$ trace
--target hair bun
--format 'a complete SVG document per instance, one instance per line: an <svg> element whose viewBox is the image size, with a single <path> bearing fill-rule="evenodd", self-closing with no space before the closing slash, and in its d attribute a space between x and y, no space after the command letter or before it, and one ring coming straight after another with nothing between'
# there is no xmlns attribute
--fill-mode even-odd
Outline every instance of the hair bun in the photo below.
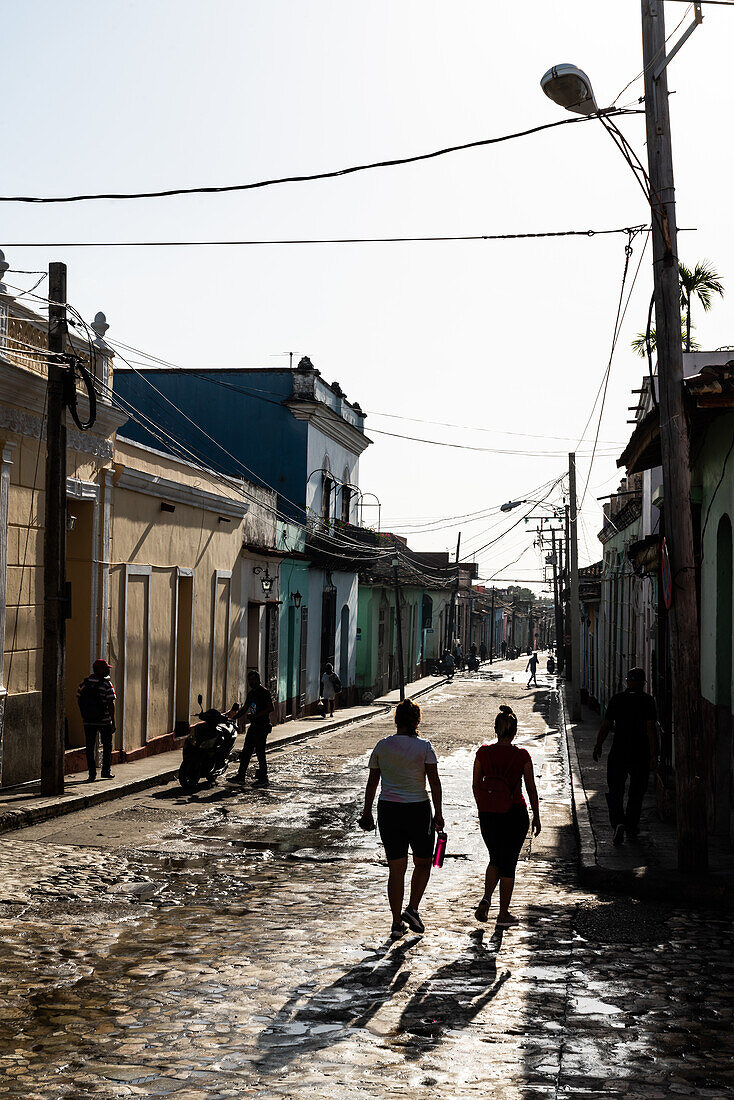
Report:
<svg viewBox="0 0 734 1100"><path fill-rule="evenodd" d="M501 713L514 714L513 709L508 705L500 705L499 709Z"/></svg>

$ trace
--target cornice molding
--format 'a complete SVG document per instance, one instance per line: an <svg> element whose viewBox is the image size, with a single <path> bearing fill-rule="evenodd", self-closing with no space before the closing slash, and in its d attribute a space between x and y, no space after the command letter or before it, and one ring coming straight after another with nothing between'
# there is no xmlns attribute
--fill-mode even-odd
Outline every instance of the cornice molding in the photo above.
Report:
<svg viewBox="0 0 734 1100"><path fill-rule="evenodd" d="M16 365L0 355L0 425L6 429L39 438L41 422L44 414L47 382L46 376ZM130 417L106 402L98 400L95 430L82 433L70 426L66 429L69 448L84 453L91 453L107 458L112 458L112 445L109 438ZM80 394L80 409L82 416L86 416L88 409L88 400Z"/></svg>
<svg viewBox="0 0 734 1100"><path fill-rule="evenodd" d="M223 516L241 519L249 512L249 503L242 502L183 483L174 481L143 471L124 467L115 484L117 488L124 489L209 511Z"/></svg>
<svg viewBox="0 0 734 1100"><path fill-rule="evenodd" d="M352 452L356 456L360 456L372 442L364 433L346 421L323 403L313 400L292 399L284 402L296 419L307 421L329 438Z"/></svg>

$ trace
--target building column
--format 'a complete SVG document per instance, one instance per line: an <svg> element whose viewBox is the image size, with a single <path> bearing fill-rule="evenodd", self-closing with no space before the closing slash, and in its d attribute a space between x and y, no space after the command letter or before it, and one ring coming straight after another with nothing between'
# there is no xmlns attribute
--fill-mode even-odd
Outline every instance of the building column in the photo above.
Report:
<svg viewBox="0 0 734 1100"><path fill-rule="evenodd" d="M111 468L104 471L103 488L102 526L101 547L101 579L99 655L107 659L109 626L109 598L111 547L111 528L113 481L114 472Z"/></svg>
<svg viewBox="0 0 734 1100"><path fill-rule="evenodd" d="M13 454L17 445L10 442L4 445L2 452L0 471L0 694L4 700L6 692L4 682L4 659L6 618L7 562L9 507L9 496L11 472ZM2 720L0 716L0 733Z"/></svg>

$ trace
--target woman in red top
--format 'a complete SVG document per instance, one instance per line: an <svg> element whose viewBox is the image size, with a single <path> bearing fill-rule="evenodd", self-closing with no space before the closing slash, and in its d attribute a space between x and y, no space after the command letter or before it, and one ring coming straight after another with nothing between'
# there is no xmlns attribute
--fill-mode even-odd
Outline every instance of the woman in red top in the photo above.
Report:
<svg viewBox="0 0 734 1100"><path fill-rule="evenodd" d="M480 829L489 853L489 863L486 870L484 895L475 912L476 919L483 922L487 920L493 892L499 881L500 904L497 927L502 928L516 924L519 919L508 911L514 885L516 864L530 825L522 788L523 778L533 812L532 832L535 837L541 832L538 797L530 754L524 749L511 745L517 731L517 718L511 708L503 705L495 720L496 744L481 746L476 755L473 774L473 790L479 813Z"/></svg>

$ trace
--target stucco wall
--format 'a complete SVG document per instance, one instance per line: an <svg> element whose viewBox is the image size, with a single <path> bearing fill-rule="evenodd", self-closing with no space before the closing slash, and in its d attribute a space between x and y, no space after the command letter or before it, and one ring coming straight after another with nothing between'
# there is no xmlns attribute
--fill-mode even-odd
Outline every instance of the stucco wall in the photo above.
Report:
<svg viewBox="0 0 734 1100"><path fill-rule="evenodd" d="M717 583L717 536L722 516L728 516L734 528L734 467L728 464L724 470L725 458L730 447L734 428L734 415L728 414L716 420L710 427L695 467L693 480L702 486L702 523L706 522L702 548L701 581L701 688L703 696L713 704L718 704L717 691L717 606L718 602ZM717 489L723 470L725 476ZM734 682L731 693L734 699Z"/></svg>
<svg viewBox="0 0 734 1100"><path fill-rule="evenodd" d="M289 370L264 370L255 372L221 371L194 372L157 370L143 373L182 413L173 408L155 393L137 373L118 369L115 375L114 389L178 440L185 442L205 464L235 477L243 477L277 490L279 510L303 523L307 423L297 420L281 402L291 396L292 376ZM130 420L119 434L163 450L171 448ZM185 417L191 418L204 432L198 431Z"/></svg>

